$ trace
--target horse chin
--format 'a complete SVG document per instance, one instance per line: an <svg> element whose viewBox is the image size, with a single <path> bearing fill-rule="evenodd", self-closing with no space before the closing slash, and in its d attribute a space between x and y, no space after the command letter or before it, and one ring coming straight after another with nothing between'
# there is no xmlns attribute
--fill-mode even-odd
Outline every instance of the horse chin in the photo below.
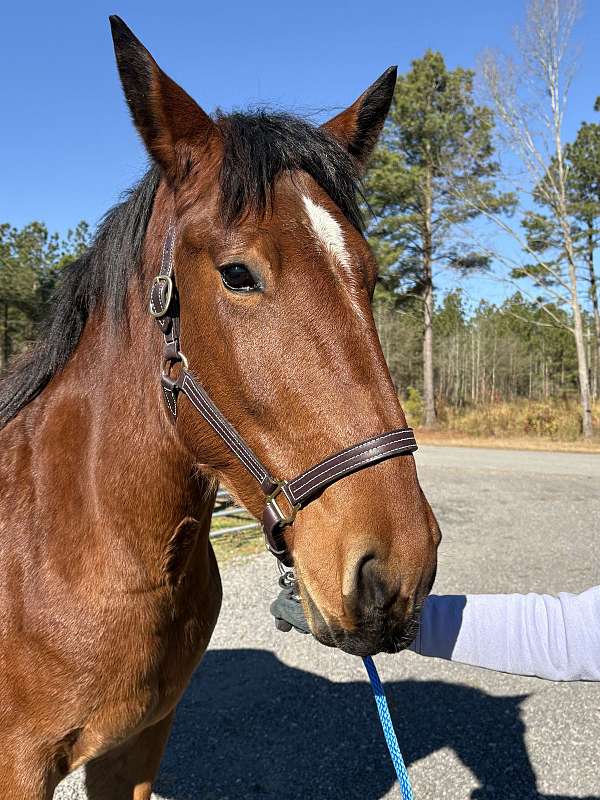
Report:
<svg viewBox="0 0 600 800"><path fill-rule="evenodd" d="M358 631L346 631L341 628L335 630L329 629L313 631L313 635L321 644L339 649L349 654L362 657L375 655L382 652L389 653L397 653L409 647L414 637L407 638L405 632L401 631L396 635L382 636L376 634L372 635Z"/></svg>
<svg viewBox="0 0 600 800"><path fill-rule="evenodd" d="M381 612L374 612L365 620L349 631L337 622L327 622L310 597L305 600L310 608L311 630L314 636L321 644L339 649L349 654L362 657L375 655L380 652L396 653L408 648L416 637L419 626L420 610L416 609L407 620L396 620Z"/></svg>

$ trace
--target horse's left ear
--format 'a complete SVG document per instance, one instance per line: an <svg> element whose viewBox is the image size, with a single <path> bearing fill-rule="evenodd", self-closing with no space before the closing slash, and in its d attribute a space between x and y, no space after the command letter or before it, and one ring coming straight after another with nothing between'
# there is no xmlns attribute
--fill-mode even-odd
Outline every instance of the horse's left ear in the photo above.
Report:
<svg viewBox="0 0 600 800"><path fill-rule="evenodd" d="M349 152L356 160L363 170L377 142L392 101L397 75L397 66L388 68L351 106L321 126L335 137Z"/></svg>

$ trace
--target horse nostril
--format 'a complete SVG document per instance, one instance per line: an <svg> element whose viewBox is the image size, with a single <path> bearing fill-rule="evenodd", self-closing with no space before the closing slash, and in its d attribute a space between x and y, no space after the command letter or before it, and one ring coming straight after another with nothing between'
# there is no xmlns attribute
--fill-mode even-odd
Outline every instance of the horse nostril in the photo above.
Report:
<svg viewBox="0 0 600 800"><path fill-rule="evenodd" d="M380 560L372 553L368 553L360 559L357 567L356 580L356 598L361 606L374 608L384 611L389 610L394 604L398 596L400 581L391 581L385 579Z"/></svg>

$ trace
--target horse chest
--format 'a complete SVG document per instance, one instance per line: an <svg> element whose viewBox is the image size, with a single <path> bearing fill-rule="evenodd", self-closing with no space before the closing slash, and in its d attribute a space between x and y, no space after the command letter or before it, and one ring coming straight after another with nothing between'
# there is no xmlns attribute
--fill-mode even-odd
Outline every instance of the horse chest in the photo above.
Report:
<svg viewBox="0 0 600 800"><path fill-rule="evenodd" d="M192 672L207 647L220 609L221 589L217 572L208 586L190 580L173 591L165 589L158 598L149 598L125 614L112 634L112 641L104 652L106 660L110 659L117 648L122 648L122 656L117 668L119 690L125 696L146 697L149 705L162 705L178 699L188 682Z"/></svg>
<svg viewBox="0 0 600 800"><path fill-rule="evenodd" d="M174 708L184 691L195 668L206 650L220 609L221 589L219 574L213 557L209 570L204 572L191 569L176 587L166 587L150 595L131 598L118 616L108 622L95 658L93 696L85 698L85 707L92 701L97 710L87 721L73 753L72 765L76 766L164 717Z"/></svg>

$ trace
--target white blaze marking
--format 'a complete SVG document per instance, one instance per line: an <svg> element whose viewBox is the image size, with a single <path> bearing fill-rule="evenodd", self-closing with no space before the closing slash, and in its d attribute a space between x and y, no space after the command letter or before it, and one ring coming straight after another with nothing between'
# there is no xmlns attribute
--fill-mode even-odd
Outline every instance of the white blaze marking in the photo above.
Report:
<svg viewBox="0 0 600 800"><path fill-rule="evenodd" d="M350 259L346 247L341 227L332 215L324 208L316 203L309 197L304 194L303 199L304 205L314 232L328 253L338 260L343 267L350 268Z"/></svg>
<svg viewBox="0 0 600 800"><path fill-rule="evenodd" d="M341 226L327 210L313 201L309 196L303 194L302 199L314 233L316 237L328 254L338 261L346 273L347 280L342 282L352 305L358 317L366 324L367 320L355 294L356 286L356 277L353 272L350 257L345 242Z"/></svg>

